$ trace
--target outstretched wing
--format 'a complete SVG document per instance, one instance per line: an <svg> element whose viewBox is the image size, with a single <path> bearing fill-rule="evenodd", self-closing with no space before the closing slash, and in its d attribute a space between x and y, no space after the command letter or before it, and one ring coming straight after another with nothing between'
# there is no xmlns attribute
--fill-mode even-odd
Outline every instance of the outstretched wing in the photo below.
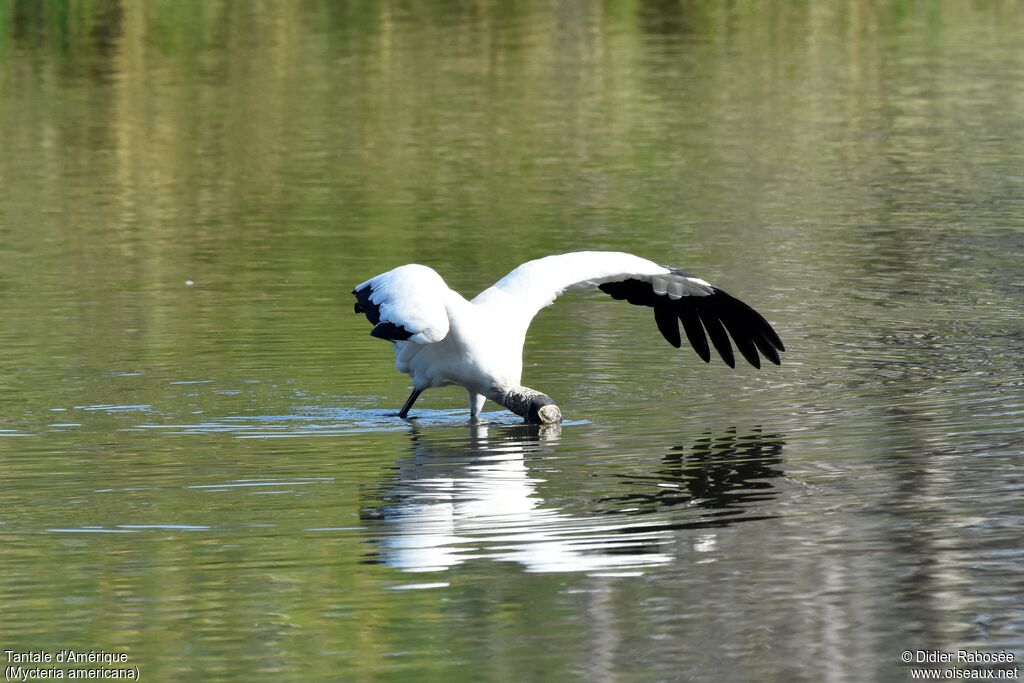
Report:
<svg viewBox="0 0 1024 683"><path fill-rule="evenodd" d="M448 335L449 321L444 302L450 291L441 277L431 268L415 264L409 264L391 270L358 285L352 292L356 296L355 313L363 313L374 326L370 335L392 341L407 341L424 344L441 341Z"/></svg>
<svg viewBox="0 0 1024 683"><path fill-rule="evenodd" d="M735 359L730 341L730 336L740 353L753 367L760 367L759 353L776 365L780 363L779 352L786 349L770 324L753 308L703 280L680 270L660 265L633 255L619 252L575 252L535 260L521 265L475 299L474 303L514 307L530 319L542 308L564 293L597 287L614 298L636 305L653 307L658 328L667 341L677 348L681 346L680 323L692 347L705 362L711 361L708 337L716 350L729 367L735 367Z"/></svg>

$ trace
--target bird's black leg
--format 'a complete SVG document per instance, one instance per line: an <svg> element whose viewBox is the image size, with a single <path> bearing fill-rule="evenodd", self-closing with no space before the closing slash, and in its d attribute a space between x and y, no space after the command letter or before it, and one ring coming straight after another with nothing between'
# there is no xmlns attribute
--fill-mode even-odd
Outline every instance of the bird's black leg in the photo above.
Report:
<svg viewBox="0 0 1024 683"><path fill-rule="evenodd" d="M414 389L405 403L398 415L401 418L406 418L409 411L422 392L423 390Z"/></svg>

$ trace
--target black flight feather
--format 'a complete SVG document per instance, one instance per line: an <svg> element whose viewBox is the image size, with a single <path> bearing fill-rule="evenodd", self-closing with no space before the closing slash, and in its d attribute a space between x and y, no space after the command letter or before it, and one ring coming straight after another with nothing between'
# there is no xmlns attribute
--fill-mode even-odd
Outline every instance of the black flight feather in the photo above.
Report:
<svg viewBox="0 0 1024 683"><path fill-rule="evenodd" d="M607 293L617 300L626 300L632 305L654 306L657 298L650 284L633 278L618 282L611 282L600 284L598 288Z"/></svg>
<svg viewBox="0 0 1024 683"><path fill-rule="evenodd" d="M783 350L781 341L764 318L747 304L717 289L715 297L721 300L722 319L733 338L737 340L737 346L740 347L739 337L743 337L755 346L768 360L777 365L781 363L777 349ZM756 353L753 349L749 349L752 353ZM757 367L757 363L751 363ZM743 356L747 357L746 351Z"/></svg>
<svg viewBox="0 0 1024 683"><path fill-rule="evenodd" d="M677 314L683 326L690 344L704 362L710 362L710 351L705 333L698 316L689 301L684 298L677 301Z"/></svg>
<svg viewBox="0 0 1024 683"><path fill-rule="evenodd" d="M713 345L725 363L731 368L735 368L735 360L731 345L726 331L713 308L709 297L699 297L696 302L697 311Z"/></svg>
<svg viewBox="0 0 1024 683"><path fill-rule="evenodd" d="M752 339L752 335L746 330L742 322L739 318L735 317L729 312L723 312L720 319L732 338L737 348L750 365L756 368L761 368L760 358Z"/></svg>
<svg viewBox="0 0 1024 683"><path fill-rule="evenodd" d="M745 312L731 305L729 301L712 301L717 304L715 311L719 318L731 337L737 348L750 365L759 369L761 365L759 354L752 340L760 334L750 328ZM712 299L717 299L717 295L712 295Z"/></svg>
<svg viewBox="0 0 1024 683"><path fill-rule="evenodd" d="M352 290L357 299L355 306L355 313L364 313L367 318L372 324L377 325L380 321L380 315L379 306L370 300L372 293L372 287L367 286L359 290Z"/></svg>
<svg viewBox="0 0 1024 683"><path fill-rule="evenodd" d="M774 330L761 314L747 304L721 290L716 288L713 296L721 301L724 306L734 311L742 319L749 329L758 333L772 346L779 351L785 351L784 345Z"/></svg>
<svg viewBox="0 0 1024 683"><path fill-rule="evenodd" d="M403 327L390 322L381 322L371 330L370 335L375 337L392 341L403 341L408 339L413 335Z"/></svg>
<svg viewBox="0 0 1024 683"><path fill-rule="evenodd" d="M681 346L681 338L675 316L681 322L689 343L704 362L710 362L710 349L708 339L726 364L735 368L735 356L730 341L730 337L743 357L755 368L762 366L759 353L775 364L780 364L779 351L785 351L783 343L766 319L747 304L716 288L710 294L703 296L686 295L677 300L665 295L656 295L650 282L631 278L622 281L603 283L598 288L618 300L624 300L635 305L654 307L655 319L659 330L669 343L677 347ZM673 275L693 277L683 272L671 269Z"/></svg>
<svg viewBox="0 0 1024 683"><path fill-rule="evenodd" d="M766 340L762 337L754 337L753 342L764 356L771 362L776 365L781 365L781 360L777 350Z"/></svg>
<svg viewBox="0 0 1024 683"><path fill-rule="evenodd" d="M655 302L654 309L655 319L658 327L663 336L670 344L676 348L681 347L681 341L676 312L667 297L659 297L660 300Z"/></svg>

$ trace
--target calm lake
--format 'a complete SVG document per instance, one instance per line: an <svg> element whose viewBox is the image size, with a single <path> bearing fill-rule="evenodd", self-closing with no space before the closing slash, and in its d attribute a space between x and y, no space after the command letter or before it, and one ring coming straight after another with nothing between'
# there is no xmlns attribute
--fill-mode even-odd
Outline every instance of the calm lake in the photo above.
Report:
<svg viewBox="0 0 1024 683"><path fill-rule="evenodd" d="M147 681L907 681L904 650L1005 652L1024 662L1024 12L1019 2L701 2L159 2L0 0L0 650L121 652ZM570 295L537 316L527 342L523 382L556 398L567 421L558 429L534 429L490 403L484 425L469 425L463 389L427 391L407 422L394 417L411 385L353 307L352 286L401 263L426 263L470 298L526 259L581 249L623 250L700 275L762 311L788 346L781 367L726 366L664 343L648 310L618 303L599 292Z"/></svg>

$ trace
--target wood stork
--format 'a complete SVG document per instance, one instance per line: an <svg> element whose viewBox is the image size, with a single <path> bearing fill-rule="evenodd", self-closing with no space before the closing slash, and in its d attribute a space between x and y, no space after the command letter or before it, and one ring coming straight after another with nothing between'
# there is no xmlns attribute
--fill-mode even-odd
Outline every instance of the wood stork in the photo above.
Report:
<svg viewBox="0 0 1024 683"><path fill-rule="evenodd" d="M730 336L741 354L753 367L760 367L759 353L776 365L785 347L769 323L753 308L703 280L684 272L623 252L583 251L545 257L524 263L470 301L449 288L432 268L415 264L403 265L355 286L355 313L363 313L374 326L370 335L393 342L397 369L412 376L413 390L398 415L404 419L424 389L455 384L468 389L471 418L476 420L488 398L534 423L560 422L561 413L550 397L521 385L522 351L527 330L536 313L562 294L596 287L618 300L653 308L656 325L670 345L681 347L679 320L691 346L705 362L711 362L708 338L727 366L736 367Z"/></svg>

